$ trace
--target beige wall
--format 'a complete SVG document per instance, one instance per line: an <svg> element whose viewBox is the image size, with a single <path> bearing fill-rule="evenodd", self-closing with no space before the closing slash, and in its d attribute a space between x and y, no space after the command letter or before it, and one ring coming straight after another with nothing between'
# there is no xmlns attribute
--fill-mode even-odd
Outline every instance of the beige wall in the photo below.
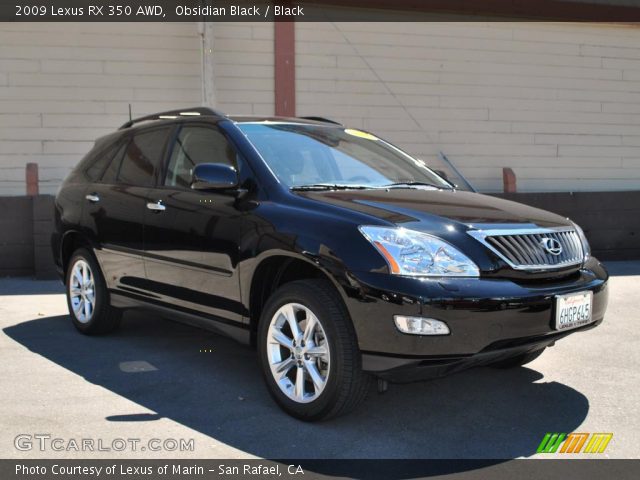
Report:
<svg viewBox="0 0 640 480"><path fill-rule="evenodd" d="M575 24L471 23L448 24L428 23L300 23L296 25L297 43L297 98L299 115L324 115L375 132L415 154L429 160L440 148L481 191L498 191L502 189L501 167L513 167L518 177L520 191L615 190L640 189L640 28L629 26Z"/></svg>
<svg viewBox="0 0 640 480"><path fill-rule="evenodd" d="M134 116L164 109L200 105L202 96L200 38L195 24L93 23L2 23L0 27L0 196L25 194L24 167L27 162L38 162L42 193L52 193L70 169L90 148L96 138L112 131L128 119L128 103L132 104Z"/></svg>
<svg viewBox="0 0 640 480"><path fill-rule="evenodd" d="M513 167L521 191L613 190L640 189L640 28L624 25L472 23L354 23L300 23L296 25L297 114L324 115L354 126L369 129L428 160L440 149L483 191L501 191L501 167ZM127 103L132 103L134 116L202 103L201 40L196 24L73 24L36 23L32 24L0 24L0 195L25 194L24 164L38 161L43 193L51 193L97 137L113 130L127 119ZM215 24L213 44L213 81L216 106L229 114L274 114L273 47L273 24L263 23Z"/></svg>
<svg viewBox="0 0 640 480"><path fill-rule="evenodd" d="M134 117L163 110L203 104L201 42L197 23L86 23L0 23L0 195L20 195L25 193L24 168L27 162L39 162L41 193L53 193L66 174L90 148L96 138L112 131L128 119L128 104L132 103ZM214 92L217 107L229 113L271 115L274 109L273 56L273 25L265 23L214 24L213 54Z"/></svg>
<svg viewBox="0 0 640 480"><path fill-rule="evenodd" d="M213 47L214 67L214 80L216 107L228 114L265 115L274 115L274 28L272 23L215 23L212 29L214 33Z"/></svg>

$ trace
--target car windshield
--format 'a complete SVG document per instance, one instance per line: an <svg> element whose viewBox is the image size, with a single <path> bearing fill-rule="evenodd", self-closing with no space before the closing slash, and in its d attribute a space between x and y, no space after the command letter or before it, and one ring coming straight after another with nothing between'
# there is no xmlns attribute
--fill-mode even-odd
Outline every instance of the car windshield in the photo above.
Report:
<svg viewBox="0 0 640 480"><path fill-rule="evenodd" d="M388 143L371 134L358 130L333 126L272 122L266 123L247 123L237 124L258 151L280 181L292 189L353 188L451 188L451 184L435 173L421 160L415 159Z"/></svg>

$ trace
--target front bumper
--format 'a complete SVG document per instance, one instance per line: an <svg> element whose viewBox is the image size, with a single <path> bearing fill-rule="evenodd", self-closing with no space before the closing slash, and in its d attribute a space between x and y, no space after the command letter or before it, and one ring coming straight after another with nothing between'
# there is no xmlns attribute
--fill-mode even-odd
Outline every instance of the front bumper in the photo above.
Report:
<svg viewBox="0 0 640 480"><path fill-rule="evenodd" d="M351 283L358 286L346 301L357 334L364 369L384 378L402 381L441 376L474 366L489 363L545 347L572 333L592 328L602 322L608 301L607 272L597 260L591 258L580 272L555 281L539 281L526 283L510 279L464 278L417 279L376 273L358 273ZM593 292L592 314L594 322L581 328L560 332L554 329L555 297L559 295L589 290ZM393 321L393 315L421 316L446 321L451 333L445 336L420 336L403 334L397 330Z"/></svg>
<svg viewBox="0 0 640 480"><path fill-rule="evenodd" d="M513 339L503 343L499 342L476 354L464 356L450 356L417 358L390 356L368 353L362 354L363 369L383 379L400 383L436 378L445 376L474 367L486 365L551 346L558 340L575 332L588 330L600 324L603 320L599 320L583 327L563 332L553 333L536 337Z"/></svg>

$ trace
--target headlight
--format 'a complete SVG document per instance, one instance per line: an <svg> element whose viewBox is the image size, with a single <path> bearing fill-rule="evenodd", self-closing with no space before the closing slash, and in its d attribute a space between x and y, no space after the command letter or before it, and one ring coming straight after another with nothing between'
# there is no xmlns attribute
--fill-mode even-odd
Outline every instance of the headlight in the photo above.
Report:
<svg viewBox="0 0 640 480"><path fill-rule="evenodd" d="M371 226L359 226L360 231L374 246L385 259L392 274L412 276L438 276L479 277L479 270L475 263L462 253L447 242L431 235L408 229Z"/></svg>
<svg viewBox="0 0 640 480"><path fill-rule="evenodd" d="M583 255L583 261L587 261L591 255L591 251L590 246L582 228L574 222L572 222L575 229L580 239L582 245L584 257Z"/></svg>

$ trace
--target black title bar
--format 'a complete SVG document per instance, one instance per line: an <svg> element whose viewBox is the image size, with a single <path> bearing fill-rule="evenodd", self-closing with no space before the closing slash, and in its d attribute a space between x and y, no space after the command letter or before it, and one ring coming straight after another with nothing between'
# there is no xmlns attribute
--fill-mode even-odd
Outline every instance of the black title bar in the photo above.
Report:
<svg viewBox="0 0 640 480"><path fill-rule="evenodd" d="M588 480L597 479L634 480L640 477L640 460L579 459L519 460L317 460L310 459L272 460L206 460L184 459L134 460L102 460L72 459L56 460L49 459L37 460L2 459L0 463L0 479L5 480L114 480L118 479L135 480L172 480L253 479L312 480L338 477L345 478L392 480L423 478L454 480L493 480L535 478L553 479L558 478Z"/></svg>
<svg viewBox="0 0 640 480"><path fill-rule="evenodd" d="M0 0L0 21L7 22L88 22L92 21L109 22L169 22L202 21L212 22L255 21L439 21L445 20L466 21L488 20L493 21L576 21L605 22L640 22L640 1L600 0L380 0L191 0Z"/></svg>

